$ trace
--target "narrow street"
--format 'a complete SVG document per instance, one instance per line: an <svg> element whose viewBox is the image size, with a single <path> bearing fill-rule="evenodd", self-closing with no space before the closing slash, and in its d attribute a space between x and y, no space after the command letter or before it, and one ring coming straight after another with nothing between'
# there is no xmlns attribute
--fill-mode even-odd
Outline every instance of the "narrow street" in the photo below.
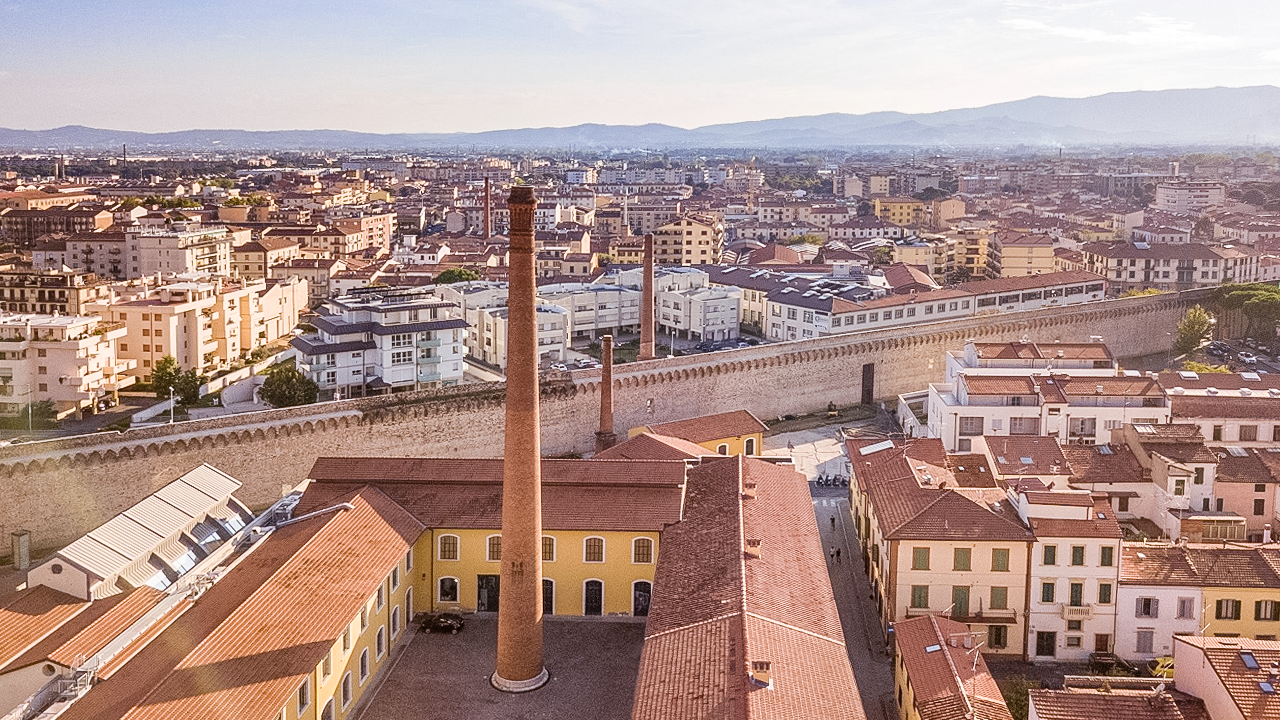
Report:
<svg viewBox="0 0 1280 720"><path fill-rule="evenodd" d="M875 606L871 599L869 583L862 569L856 532L851 523L846 488L813 487L815 519L825 548L837 548L840 552L839 560L832 560L828 552L828 568L844 632L850 663L855 675L868 720L895 720L896 708L893 696L893 675L890 659L887 655Z"/></svg>
<svg viewBox="0 0 1280 720"><path fill-rule="evenodd" d="M816 522L827 556L828 570L844 632L847 650L868 720L896 720L897 715L893 692L893 674L891 660L887 654L868 580L861 566L857 534L850 517L847 487L820 486L811 481L820 475L847 475L847 463L839 433L842 423L802 431L766 436L764 446L764 455L791 455L797 470L806 476L813 501ZM840 560L834 560L828 552L833 548L840 549ZM867 426L875 427L878 420L864 421Z"/></svg>

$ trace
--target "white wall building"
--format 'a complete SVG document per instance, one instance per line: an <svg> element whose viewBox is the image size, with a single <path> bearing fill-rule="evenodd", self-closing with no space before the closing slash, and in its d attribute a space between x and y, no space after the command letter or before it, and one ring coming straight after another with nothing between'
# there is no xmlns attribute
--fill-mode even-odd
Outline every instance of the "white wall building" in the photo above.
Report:
<svg viewBox="0 0 1280 720"><path fill-rule="evenodd" d="M302 355L300 366L320 387L322 396L348 397L458 384L462 377L466 322L457 306L436 296L431 289L405 288L367 288L329 300L313 323L319 333L295 338L291 343Z"/></svg>
<svg viewBox="0 0 1280 720"><path fill-rule="evenodd" d="M0 317L0 416L19 416L29 403L52 402L58 418L79 414L86 409L92 411L98 401L133 383L136 379L126 374L137 362L119 358L119 341L126 336L126 329L118 323L104 323L96 316L39 315L2 313Z"/></svg>

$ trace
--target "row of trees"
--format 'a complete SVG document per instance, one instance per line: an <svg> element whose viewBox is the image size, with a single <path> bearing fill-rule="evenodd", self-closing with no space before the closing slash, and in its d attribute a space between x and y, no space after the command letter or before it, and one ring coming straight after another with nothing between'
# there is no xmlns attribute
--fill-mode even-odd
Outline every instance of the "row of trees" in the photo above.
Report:
<svg viewBox="0 0 1280 720"><path fill-rule="evenodd" d="M1241 309L1248 322L1248 334L1272 339L1275 335L1275 328L1280 319L1280 288L1272 285L1258 283L1245 285L1225 285L1218 289L1218 302L1224 309Z"/></svg>

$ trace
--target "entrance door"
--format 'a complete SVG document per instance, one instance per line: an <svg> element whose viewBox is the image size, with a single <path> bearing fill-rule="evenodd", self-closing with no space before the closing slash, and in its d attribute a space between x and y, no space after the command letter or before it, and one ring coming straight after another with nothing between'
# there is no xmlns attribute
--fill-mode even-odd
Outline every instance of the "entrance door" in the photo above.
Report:
<svg viewBox="0 0 1280 720"><path fill-rule="evenodd" d="M499 608L499 590L500 575L477 575L477 603L476 607L478 612L497 612Z"/></svg>
<svg viewBox="0 0 1280 720"><path fill-rule="evenodd" d="M861 400L860 401L862 405L869 405L873 404L874 398L874 390L875 368L874 363L865 363L862 368Z"/></svg>
<svg viewBox="0 0 1280 720"><path fill-rule="evenodd" d="M1110 634L1095 634L1095 652L1102 653L1111 652Z"/></svg>
<svg viewBox="0 0 1280 720"><path fill-rule="evenodd" d="M584 590L584 615L593 616L597 616L602 615L603 597L603 582L596 580L590 580L585 583Z"/></svg>
<svg viewBox="0 0 1280 720"><path fill-rule="evenodd" d="M550 615L554 614L554 581L549 579L544 578L542 582L543 612L544 615Z"/></svg>
<svg viewBox="0 0 1280 720"><path fill-rule="evenodd" d="M639 617L648 616L651 594L651 585L649 582L641 581L633 584L633 616Z"/></svg>
<svg viewBox="0 0 1280 720"><path fill-rule="evenodd" d="M969 608L970 590L969 586L953 586L952 603L953 601L952 618L967 618L969 615Z"/></svg>
<svg viewBox="0 0 1280 720"><path fill-rule="evenodd" d="M1056 632L1046 632L1042 631L1037 633L1036 646L1036 656L1055 656L1056 652Z"/></svg>

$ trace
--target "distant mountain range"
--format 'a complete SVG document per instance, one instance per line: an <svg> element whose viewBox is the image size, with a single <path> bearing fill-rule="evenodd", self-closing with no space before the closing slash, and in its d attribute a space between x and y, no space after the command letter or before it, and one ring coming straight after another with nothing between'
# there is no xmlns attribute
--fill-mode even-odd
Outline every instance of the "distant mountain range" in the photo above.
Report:
<svg viewBox="0 0 1280 720"><path fill-rule="evenodd" d="M727 148L823 149L898 146L928 148L1035 147L1118 145L1235 145L1280 142L1280 87L1253 87L1124 92L1079 99L1038 97L980 107L921 114L879 112L860 115L838 113L713 125L690 129L658 124L628 126L589 124L560 128L528 128L469 133L375 134L336 130L194 130L160 133L144 133L73 126L37 131L0 129L0 149L111 149L126 144L140 152L159 150L350 150L357 151L434 150L457 148L529 150L578 148L596 150Z"/></svg>

